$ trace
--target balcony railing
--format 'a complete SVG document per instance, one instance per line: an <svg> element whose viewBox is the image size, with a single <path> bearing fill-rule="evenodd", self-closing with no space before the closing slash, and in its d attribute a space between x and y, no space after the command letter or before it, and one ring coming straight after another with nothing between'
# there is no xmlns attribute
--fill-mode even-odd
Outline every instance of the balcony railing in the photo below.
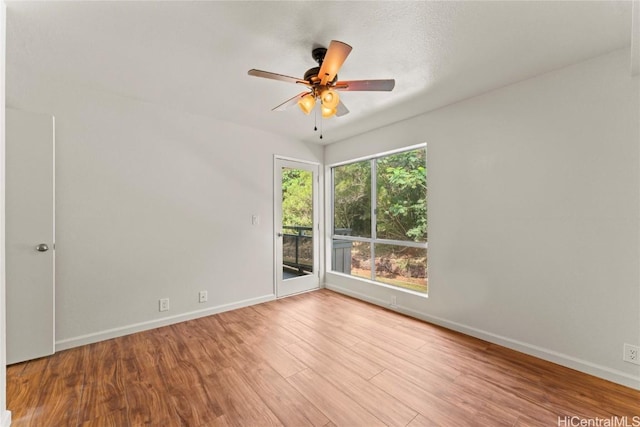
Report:
<svg viewBox="0 0 640 427"><path fill-rule="evenodd" d="M300 275L313 270L313 238L312 227L294 226L283 226L283 264L297 270Z"/></svg>

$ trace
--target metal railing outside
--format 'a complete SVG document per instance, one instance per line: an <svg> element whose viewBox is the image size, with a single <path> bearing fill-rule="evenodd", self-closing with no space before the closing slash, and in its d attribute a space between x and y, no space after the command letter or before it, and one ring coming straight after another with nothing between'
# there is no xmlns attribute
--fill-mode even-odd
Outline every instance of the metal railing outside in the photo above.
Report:
<svg viewBox="0 0 640 427"><path fill-rule="evenodd" d="M298 270L301 275L306 271L310 272L313 271L313 228L301 226L283 226L283 264L287 266Z"/></svg>

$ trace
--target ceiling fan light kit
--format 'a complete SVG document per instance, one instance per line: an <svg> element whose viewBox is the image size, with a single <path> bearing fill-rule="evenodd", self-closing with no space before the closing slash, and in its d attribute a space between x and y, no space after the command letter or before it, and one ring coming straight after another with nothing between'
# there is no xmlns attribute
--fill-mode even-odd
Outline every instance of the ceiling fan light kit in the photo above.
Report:
<svg viewBox="0 0 640 427"><path fill-rule="evenodd" d="M339 97L337 93L333 90L329 88L324 88L320 93L320 98L323 106L332 109L336 108L339 102Z"/></svg>
<svg viewBox="0 0 640 427"><path fill-rule="evenodd" d="M341 101L337 91L392 91L395 85L395 80L391 79L381 80L368 80L338 81L337 73L353 48L345 43L333 39L328 48L316 48L312 50L312 58L318 63L318 67L312 68L306 71L302 79L255 69L248 70L248 74L252 76L288 82L307 86L307 91L301 93L286 101L271 110L276 111L283 111L295 103L306 115L310 114L318 100L320 101L321 114L323 118L329 118L335 116L342 116L350 112Z"/></svg>
<svg viewBox="0 0 640 427"><path fill-rule="evenodd" d="M321 109L321 114L323 118L328 118L332 117L337 114L337 110L338 109L334 108L333 109L322 106Z"/></svg>
<svg viewBox="0 0 640 427"><path fill-rule="evenodd" d="M309 93L301 97L297 104L303 112L308 116L315 106L316 100L313 94Z"/></svg>

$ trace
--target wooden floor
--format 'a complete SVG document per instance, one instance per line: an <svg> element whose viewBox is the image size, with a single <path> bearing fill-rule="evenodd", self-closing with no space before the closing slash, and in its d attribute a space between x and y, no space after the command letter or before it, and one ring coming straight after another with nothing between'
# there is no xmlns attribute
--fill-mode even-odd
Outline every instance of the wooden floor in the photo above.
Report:
<svg viewBox="0 0 640 427"><path fill-rule="evenodd" d="M53 356L8 367L7 404L13 414L14 426L211 426L224 425L251 426L276 425L313 426L558 426L558 417L608 418L627 415L629 424L640 414L640 392L394 313L326 290L322 290L61 352Z"/></svg>

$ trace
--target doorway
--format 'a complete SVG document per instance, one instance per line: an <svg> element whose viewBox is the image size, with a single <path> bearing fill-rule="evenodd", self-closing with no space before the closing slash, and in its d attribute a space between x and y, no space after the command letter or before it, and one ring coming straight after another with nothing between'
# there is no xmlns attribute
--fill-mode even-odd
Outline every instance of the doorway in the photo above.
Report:
<svg viewBox="0 0 640 427"><path fill-rule="evenodd" d="M275 231L275 271L276 297L282 297L319 288L319 240L318 190L319 164L284 158L275 157L274 187Z"/></svg>

